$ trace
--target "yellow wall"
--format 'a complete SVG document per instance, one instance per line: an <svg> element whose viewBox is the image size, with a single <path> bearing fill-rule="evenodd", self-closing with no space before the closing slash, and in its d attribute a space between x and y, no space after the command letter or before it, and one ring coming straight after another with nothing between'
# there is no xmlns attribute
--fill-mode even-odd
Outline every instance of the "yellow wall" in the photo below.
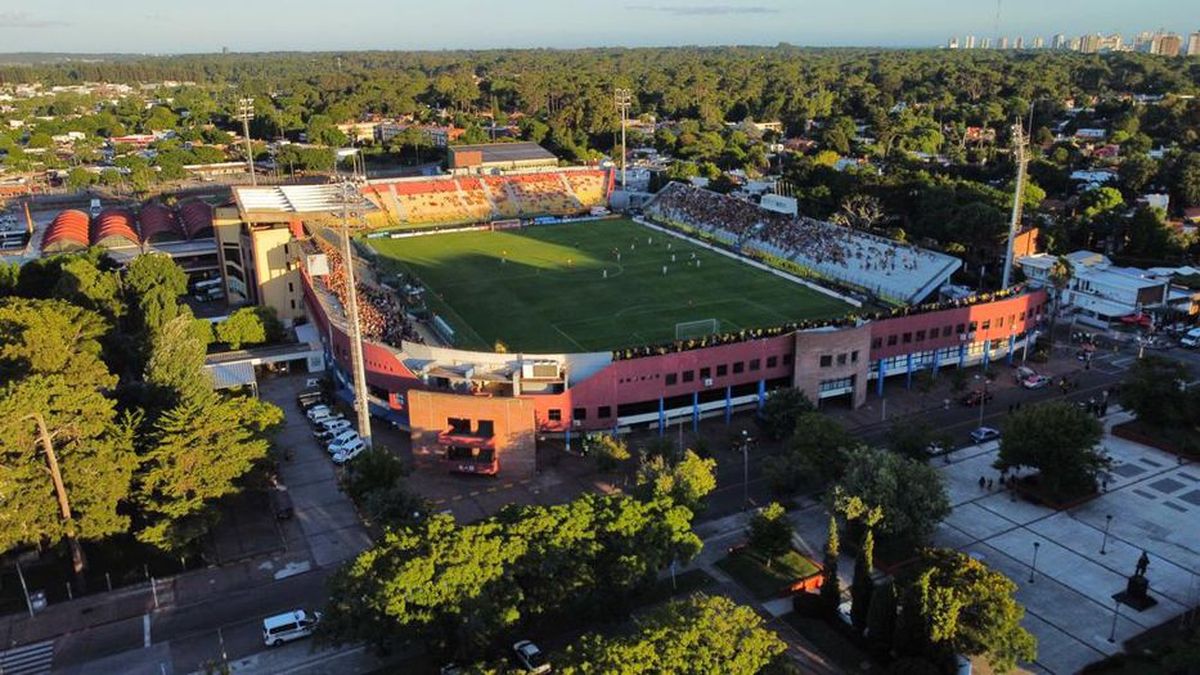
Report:
<svg viewBox="0 0 1200 675"><path fill-rule="evenodd" d="M294 242L290 231L285 225L269 229L255 229L250 234L259 299L259 304L273 308L280 319L286 323L304 316L303 297L298 263L293 264L299 252L299 244Z"/></svg>

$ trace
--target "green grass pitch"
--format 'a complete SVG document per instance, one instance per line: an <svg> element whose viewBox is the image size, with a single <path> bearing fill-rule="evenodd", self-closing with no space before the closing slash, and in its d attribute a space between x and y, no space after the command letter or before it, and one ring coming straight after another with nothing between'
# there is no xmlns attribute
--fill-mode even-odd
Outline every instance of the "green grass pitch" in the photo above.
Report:
<svg viewBox="0 0 1200 675"><path fill-rule="evenodd" d="M851 309L848 304L688 242L626 220L605 220L580 223L535 226L517 230L454 233L395 239L373 239L368 242L379 254L384 273L403 271L415 275L428 288L430 308L456 329L458 348L491 350L498 340L511 351L552 353L607 350L674 340L676 323L715 318L723 331L774 325L794 320L839 316Z"/></svg>

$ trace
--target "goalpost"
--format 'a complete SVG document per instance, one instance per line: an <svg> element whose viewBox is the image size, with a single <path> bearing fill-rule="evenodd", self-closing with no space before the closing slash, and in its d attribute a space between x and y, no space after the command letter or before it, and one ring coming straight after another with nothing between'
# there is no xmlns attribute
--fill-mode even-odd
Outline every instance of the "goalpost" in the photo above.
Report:
<svg viewBox="0 0 1200 675"><path fill-rule="evenodd" d="M685 339L698 338L713 334L720 332L720 323L716 318L705 319L675 323L675 335L676 339Z"/></svg>

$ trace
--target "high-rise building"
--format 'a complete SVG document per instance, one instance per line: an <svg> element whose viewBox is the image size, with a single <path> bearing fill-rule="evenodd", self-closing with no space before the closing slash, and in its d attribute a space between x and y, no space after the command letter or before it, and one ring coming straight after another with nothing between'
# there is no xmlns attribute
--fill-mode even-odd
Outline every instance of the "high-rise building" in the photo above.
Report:
<svg viewBox="0 0 1200 675"><path fill-rule="evenodd" d="M1066 49L1068 45L1068 41L1065 35L1060 33L1053 36L1053 49L1059 50Z"/></svg>
<svg viewBox="0 0 1200 675"><path fill-rule="evenodd" d="M1105 52L1117 52L1122 50L1122 46L1123 40L1121 35L1115 33L1105 37L1101 37L1099 42L1098 51Z"/></svg>
<svg viewBox="0 0 1200 675"><path fill-rule="evenodd" d="M1197 31L1190 34L1187 43L1187 56L1200 56L1200 31Z"/></svg>
<svg viewBox="0 0 1200 675"><path fill-rule="evenodd" d="M991 49L991 39L992 38L988 37L981 38L980 47L982 49Z"/></svg>
<svg viewBox="0 0 1200 675"><path fill-rule="evenodd" d="M976 39L974 35L966 35L965 41L964 48L969 49L974 49L976 45Z"/></svg>
<svg viewBox="0 0 1200 675"><path fill-rule="evenodd" d="M1032 47L1035 49L1043 49L1045 46L1045 39L1041 36L1035 36Z"/></svg>
<svg viewBox="0 0 1200 675"><path fill-rule="evenodd" d="M1099 52L1104 38L1099 34L1090 34L1081 37L1079 51L1090 54Z"/></svg>
<svg viewBox="0 0 1200 675"><path fill-rule="evenodd" d="M1171 57L1175 57L1179 56L1183 42L1180 35L1173 33L1166 33L1158 36L1157 48L1153 53L1163 56Z"/></svg>
<svg viewBox="0 0 1200 675"><path fill-rule="evenodd" d="M1069 44L1069 49L1072 51L1080 51L1082 44L1082 38L1078 37L1071 37Z"/></svg>
<svg viewBox="0 0 1200 675"><path fill-rule="evenodd" d="M1023 36L1019 36L1015 38L1014 49L1020 50L1024 48L1024 40Z"/></svg>
<svg viewBox="0 0 1200 675"><path fill-rule="evenodd" d="M1151 51L1154 35L1149 31L1142 31L1137 34L1134 43L1134 50L1140 52L1148 53Z"/></svg>
<svg viewBox="0 0 1200 675"><path fill-rule="evenodd" d="M959 45L958 37L954 36L949 39L947 45L948 49L958 49Z"/></svg>
<svg viewBox="0 0 1200 675"><path fill-rule="evenodd" d="M1009 48L1009 39L1006 35L999 38L998 45L998 49L1005 50Z"/></svg>

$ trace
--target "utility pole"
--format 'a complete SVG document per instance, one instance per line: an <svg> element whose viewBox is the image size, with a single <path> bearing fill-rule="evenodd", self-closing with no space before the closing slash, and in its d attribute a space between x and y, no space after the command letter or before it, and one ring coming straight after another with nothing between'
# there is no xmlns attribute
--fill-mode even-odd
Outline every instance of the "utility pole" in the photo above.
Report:
<svg viewBox="0 0 1200 675"><path fill-rule="evenodd" d="M341 185L342 219L341 231L343 248L342 253L349 291L347 295L347 307L351 349L351 366L352 386L354 394L354 406L357 416L358 434L369 448L372 444L370 422L362 347L362 337L359 319L353 255L349 231L350 207L352 202L357 205L360 200L357 186L351 181L347 180Z"/></svg>
<svg viewBox="0 0 1200 675"><path fill-rule="evenodd" d="M67 493L51 438L46 425L44 417L41 413L32 413L26 416L35 420L38 430L39 440L46 455L49 470L60 509L60 513L65 525L65 532L72 558L73 570L80 585L80 591L84 590L84 571L86 567L86 559L76 533Z"/></svg>
<svg viewBox="0 0 1200 675"><path fill-rule="evenodd" d="M1017 164L1017 174L1003 271L1001 290L1009 288L1013 262L1015 237L1020 226L1022 211L1027 164L1026 147L1027 142L1022 125L1019 120L1013 126L1015 159Z"/></svg>
<svg viewBox="0 0 1200 675"><path fill-rule="evenodd" d="M253 105L254 99L249 97L239 99L238 104L238 113L242 121L247 157L247 163L252 186L257 186L254 164L251 140L250 138L249 123L254 113Z"/></svg>
<svg viewBox="0 0 1200 675"><path fill-rule="evenodd" d="M629 108L632 102L632 93L630 89L626 88L616 88L614 98L615 104L621 116L621 149L622 153L621 174L622 189L628 192L626 167L627 159L626 134L626 127Z"/></svg>

